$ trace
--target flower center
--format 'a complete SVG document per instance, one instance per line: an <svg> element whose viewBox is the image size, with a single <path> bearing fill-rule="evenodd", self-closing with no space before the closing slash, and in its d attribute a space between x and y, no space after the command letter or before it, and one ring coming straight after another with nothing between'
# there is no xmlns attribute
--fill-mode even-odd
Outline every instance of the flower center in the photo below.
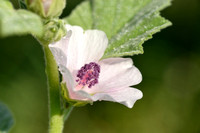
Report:
<svg viewBox="0 0 200 133"><path fill-rule="evenodd" d="M98 64L94 62L90 62L89 64L86 64L78 71L77 76L78 79L75 81L79 84L77 85L84 87L86 85L90 88L96 84L98 83L98 81L100 70L100 65L98 65Z"/></svg>

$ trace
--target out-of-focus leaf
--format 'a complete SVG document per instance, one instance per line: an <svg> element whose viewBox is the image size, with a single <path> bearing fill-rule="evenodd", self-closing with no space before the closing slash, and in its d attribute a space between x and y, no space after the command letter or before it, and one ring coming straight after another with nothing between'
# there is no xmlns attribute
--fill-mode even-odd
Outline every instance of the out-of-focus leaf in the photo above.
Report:
<svg viewBox="0 0 200 133"><path fill-rule="evenodd" d="M87 2L84 2L77 6L78 7L74 10L70 16L64 19L66 22L72 25L78 25L82 27L84 29L92 29L93 22L92 15L92 9L89 1L85 1Z"/></svg>
<svg viewBox="0 0 200 133"><path fill-rule="evenodd" d="M0 133L7 133L12 126L13 126L14 122L13 118L10 111L9 110L4 104L0 102Z"/></svg>
<svg viewBox="0 0 200 133"><path fill-rule="evenodd" d="M35 35L39 37L42 36L43 30L43 26L40 17L35 14L25 10L21 9L19 10L15 10L12 5L8 0L0 0L0 37L5 37L13 35L18 35L31 34Z"/></svg>
<svg viewBox="0 0 200 133"><path fill-rule="evenodd" d="M90 1L85 1L74 10L69 17L65 18L66 22L72 25L78 25L86 29L97 29L102 30L106 33L109 40L109 45L106 50L103 58L123 56L127 55L142 54L143 50L142 44L147 40L151 38L153 34L170 25L172 23L160 16L159 11L170 5L170 0L92 0Z"/></svg>
<svg viewBox="0 0 200 133"><path fill-rule="evenodd" d="M18 0L19 5L21 9L27 9L27 7L25 1L26 0Z"/></svg>

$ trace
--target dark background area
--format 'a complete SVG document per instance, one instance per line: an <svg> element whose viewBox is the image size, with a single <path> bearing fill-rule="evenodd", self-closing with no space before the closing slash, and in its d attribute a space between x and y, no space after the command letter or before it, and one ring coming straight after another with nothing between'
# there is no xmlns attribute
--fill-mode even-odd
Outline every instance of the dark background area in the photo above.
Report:
<svg viewBox="0 0 200 133"><path fill-rule="evenodd" d="M144 48L144 54L132 57L135 65L139 68L143 76L143 81L135 87L143 91L144 96L141 100L137 101L133 108L129 109L122 105L116 103L106 102L96 102L93 106L89 105L79 108L75 108L65 126L65 132L72 133L161 133L200 133L200 24L200 0L174 0L172 5L160 13L161 15L170 20L174 25L153 36L153 39L149 40L143 44ZM41 47L33 37L29 36L23 36L19 37L11 37L0 39L0 101L6 103L12 111L16 121L15 125L10 133L47 133L48 124L47 97L45 70L43 54ZM62 16L68 15L75 6L83 0L68 0L68 4ZM17 9L17 2L13 0Z"/></svg>

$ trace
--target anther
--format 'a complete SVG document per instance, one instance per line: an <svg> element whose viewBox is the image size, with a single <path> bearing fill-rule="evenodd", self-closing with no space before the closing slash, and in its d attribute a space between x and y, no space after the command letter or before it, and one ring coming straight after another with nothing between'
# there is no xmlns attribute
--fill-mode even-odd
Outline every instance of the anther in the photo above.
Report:
<svg viewBox="0 0 200 133"><path fill-rule="evenodd" d="M88 64L86 64L78 71L77 76L78 79L75 81L79 84L78 85L84 86L83 87L87 85L90 88L96 84L98 83L98 81L100 70L100 65L96 64L98 63L92 62Z"/></svg>

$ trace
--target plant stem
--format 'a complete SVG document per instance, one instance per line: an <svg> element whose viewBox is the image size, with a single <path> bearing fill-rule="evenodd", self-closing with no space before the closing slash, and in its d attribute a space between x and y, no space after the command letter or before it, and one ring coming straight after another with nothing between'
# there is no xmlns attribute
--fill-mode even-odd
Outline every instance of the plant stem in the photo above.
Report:
<svg viewBox="0 0 200 133"><path fill-rule="evenodd" d="M70 106L66 108L68 109L65 109L64 113L64 117L63 120L66 121L69 117L74 107L73 105L68 105Z"/></svg>
<svg viewBox="0 0 200 133"><path fill-rule="evenodd" d="M48 86L48 95L49 113L49 133L62 133L64 125L64 122L61 108L60 95L60 88L59 75L57 65L51 52L48 46L49 45L43 45L44 52L46 63L46 71Z"/></svg>

